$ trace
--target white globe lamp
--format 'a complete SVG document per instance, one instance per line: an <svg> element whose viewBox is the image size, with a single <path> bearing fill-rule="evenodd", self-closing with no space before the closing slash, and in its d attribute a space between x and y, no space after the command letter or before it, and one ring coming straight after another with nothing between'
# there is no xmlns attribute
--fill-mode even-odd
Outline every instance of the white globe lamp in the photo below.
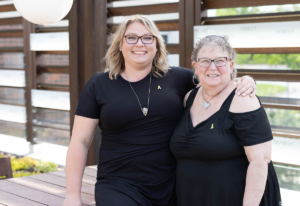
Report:
<svg viewBox="0 0 300 206"><path fill-rule="evenodd" d="M73 2L73 0L13 0L16 10L27 20L35 24L44 25L51 24L59 21L63 19L69 12L72 6Z"/></svg>

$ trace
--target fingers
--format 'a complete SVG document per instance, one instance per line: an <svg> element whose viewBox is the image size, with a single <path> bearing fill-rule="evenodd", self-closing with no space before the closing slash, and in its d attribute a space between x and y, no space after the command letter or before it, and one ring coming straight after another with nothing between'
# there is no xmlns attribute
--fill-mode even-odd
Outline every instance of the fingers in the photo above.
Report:
<svg viewBox="0 0 300 206"><path fill-rule="evenodd" d="M243 92L245 92L250 86L250 85L244 90L240 90L243 88L249 83L249 81L245 81L243 76L242 78L240 78L236 81L237 83L236 93L239 95L243 94Z"/></svg>

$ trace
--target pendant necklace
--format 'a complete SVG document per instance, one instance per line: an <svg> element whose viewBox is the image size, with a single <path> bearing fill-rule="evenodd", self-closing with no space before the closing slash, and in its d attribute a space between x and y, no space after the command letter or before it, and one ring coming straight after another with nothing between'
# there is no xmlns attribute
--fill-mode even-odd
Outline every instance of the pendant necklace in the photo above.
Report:
<svg viewBox="0 0 300 206"><path fill-rule="evenodd" d="M208 101L204 98L203 91L203 87L201 91L202 95L202 96L205 102L204 105L205 109L207 109L211 104L210 105L211 100L223 91L224 89L219 92L219 93L214 96Z"/></svg>
<svg viewBox="0 0 300 206"><path fill-rule="evenodd" d="M148 105L146 109L146 107L142 108L141 104L138 97L133 88L131 84L128 80L128 78L124 70L124 73L129 84L136 97L138 101L142 112L144 116L146 116L148 112L149 106L150 95L151 81L152 77L152 73L150 71L150 81L149 86L148 101Z"/></svg>

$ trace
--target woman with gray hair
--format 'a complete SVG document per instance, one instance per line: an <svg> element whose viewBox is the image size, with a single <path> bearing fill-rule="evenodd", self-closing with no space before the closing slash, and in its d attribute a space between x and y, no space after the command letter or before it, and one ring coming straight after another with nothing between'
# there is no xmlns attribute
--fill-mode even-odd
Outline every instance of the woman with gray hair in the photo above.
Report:
<svg viewBox="0 0 300 206"><path fill-rule="evenodd" d="M169 149L170 138L183 110L183 101L185 94L195 86L192 82L193 72L189 69L174 67L170 68L167 62L167 52L163 39L154 23L146 17L140 15L130 16L130 17L120 24L114 35L114 38L105 58L107 68L105 72L95 74L88 82L83 90L78 103L70 145L68 149L66 168L67 180L67 195L64 205L81 206L82 202L80 194L81 182L88 149L96 127L99 125L102 131L102 136L99 154L99 160L95 190L96 206L132 206L136 205L151 206L176 206L175 183L175 172L176 162ZM252 91L256 84L247 76L241 84L241 91L247 95Z"/></svg>
<svg viewBox="0 0 300 206"><path fill-rule="evenodd" d="M172 136L170 145L171 150L177 161L176 182L178 206L281 206L281 200L278 182L271 159L272 134L266 113L257 98L242 97L235 94L236 84L233 80L236 74L234 63L236 56L234 49L230 46L226 37L212 35L201 39L196 45L192 55L193 66L200 82L201 86L189 92L185 98L185 110Z"/></svg>

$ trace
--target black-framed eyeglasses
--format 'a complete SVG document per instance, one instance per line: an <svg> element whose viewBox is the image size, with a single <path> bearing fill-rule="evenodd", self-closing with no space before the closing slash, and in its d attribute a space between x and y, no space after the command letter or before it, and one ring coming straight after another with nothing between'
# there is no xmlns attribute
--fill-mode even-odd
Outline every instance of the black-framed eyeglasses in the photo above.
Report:
<svg viewBox="0 0 300 206"><path fill-rule="evenodd" d="M216 67L221 67L225 66L228 60L231 60L227 58L229 57L218 57L214 59L213 60L208 58L198 58L197 61L198 62L200 67L208 67L210 66L213 61Z"/></svg>
<svg viewBox="0 0 300 206"><path fill-rule="evenodd" d="M127 43L130 44L136 44L139 40L140 38L142 42L144 44L152 44L154 40L155 36L151 35L140 36L132 35L128 35L124 36Z"/></svg>

